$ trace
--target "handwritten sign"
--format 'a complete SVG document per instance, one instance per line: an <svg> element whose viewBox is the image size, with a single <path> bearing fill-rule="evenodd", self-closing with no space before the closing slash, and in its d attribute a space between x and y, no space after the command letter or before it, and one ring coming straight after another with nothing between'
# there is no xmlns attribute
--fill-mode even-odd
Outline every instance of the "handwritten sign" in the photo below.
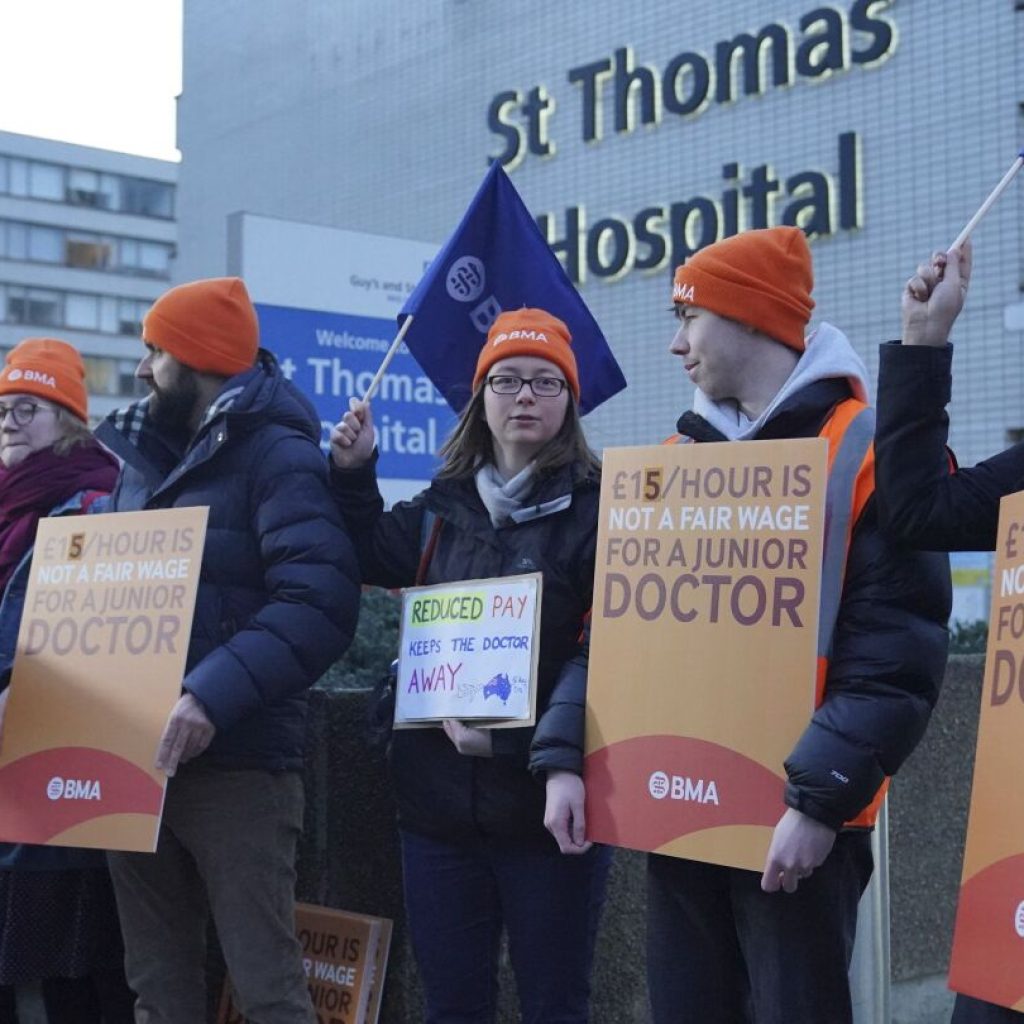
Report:
<svg viewBox="0 0 1024 1024"><path fill-rule="evenodd" d="M395 728L436 723L448 717L473 722L474 726L504 727L532 725L535 718L537 660L542 584L540 572L494 579L474 580L408 589L404 591L397 681Z"/></svg>
<svg viewBox="0 0 1024 1024"><path fill-rule="evenodd" d="M587 702L585 764L588 839L754 870L762 868L772 830L784 812L784 761L813 713L826 473L826 441L819 439L606 449L604 454Z"/></svg>
<svg viewBox="0 0 1024 1024"><path fill-rule="evenodd" d="M1020 1011L1024 1010L1024 787L1020 786L1024 773L1024 492L1001 499L987 651L968 828L949 977L950 988L970 996Z"/></svg>
<svg viewBox="0 0 1024 1024"><path fill-rule="evenodd" d="M0 758L0 840L150 852L156 847L166 776L153 768L158 743L170 711L180 696L204 543L207 508L180 509L42 519L39 525L17 645Z"/></svg>

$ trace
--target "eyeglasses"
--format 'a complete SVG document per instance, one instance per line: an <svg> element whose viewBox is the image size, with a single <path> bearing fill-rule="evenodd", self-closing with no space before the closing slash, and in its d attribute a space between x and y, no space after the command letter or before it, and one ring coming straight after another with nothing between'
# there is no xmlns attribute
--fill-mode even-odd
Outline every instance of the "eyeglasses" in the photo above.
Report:
<svg viewBox="0 0 1024 1024"><path fill-rule="evenodd" d="M545 398L551 398L559 396L566 386L566 381L558 378L543 376L539 376L531 379L508 375L488 376L487 382L493 393L501 395L518 395L524 385L529 385L534 397Z"/></svg>
<svg viewBox="0 0 1024 1024"><path fill-rule="evenodd" d="M0 426L4 423L9 412L12 416L17 427L24 427L30 424L39 410L51 407L27 401L19 401L12 405L5 405L0 402Z"/></svg>

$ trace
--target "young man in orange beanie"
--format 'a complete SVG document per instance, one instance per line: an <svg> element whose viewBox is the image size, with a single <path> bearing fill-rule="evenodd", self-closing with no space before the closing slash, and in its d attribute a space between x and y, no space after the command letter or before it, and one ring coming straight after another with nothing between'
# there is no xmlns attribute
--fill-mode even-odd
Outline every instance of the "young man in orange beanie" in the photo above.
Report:
<svg viewBox="0 0 1024 1024"><path fill-rule="evenodd" d="M654 1024L698 1020L705 1024L846 1024L853 1019L848 979L859 898L873 870L869 835L878 792L919 741L936 699L945 663L950 596L948 567L943 556L906 551L889 543L879 530L873 495L872 412L866 405L866 370L846 338L827 322L806 334L813 306L811 257L803 232L791 226L745 232L705 248L677 270L672 293L678 329L670 348L695 386L693 408L679 419L677 441L720 442L825 436L835 456L828 482L825 557L821 595L835 594L836 621L829 623L823 599L818 705L786 762L785 812L776 827L762 874L653 854L648 859L648 974Z"/></svg>
<svg viewBox="0 0 1024 1024"><path fill-rule="evenodd" d="M169 777L157 853L109 855L126 943L127 975L138 996L137 1019L157 1024L191 1024L206 1019L205 962L206 920L211 911L242 1013L260 1024L315 1024L294 929L294 853L302 825L302 780L306 690L349 645L356 624L359 588L354 553L330 493L317 416L305 398L285 380L272 355L260 349L257 316L241 279L225 278L183 284L158 299L143 322L146 351L135 374L150 387L150 397L109 417L96 433L125 463L110 504L113 511L208 505L208 526L182 694L167 723L155 762Z"/></svg>

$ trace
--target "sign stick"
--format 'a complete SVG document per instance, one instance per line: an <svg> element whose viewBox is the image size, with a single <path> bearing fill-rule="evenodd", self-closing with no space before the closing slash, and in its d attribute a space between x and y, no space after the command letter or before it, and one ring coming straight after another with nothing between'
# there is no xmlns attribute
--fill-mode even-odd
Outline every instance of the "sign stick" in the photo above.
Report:
<svg viewBox="0 0 1024 1024"><path fill-rule="evenodd" d="M1024 149L1022 149L1017 158L1002 179L963 229L949 248L949 252L956 250L965 242L973 230L1006 188L1024 164Z"/></svg>
<svg viewBox="0 0 1024 1024"><path fill-rule="evenodd" d="M369 402L374 395L386 370L396 353L413 319L413 315L408 315L399 330L374 377L370 383L362 399L364 403Z"/></svg>

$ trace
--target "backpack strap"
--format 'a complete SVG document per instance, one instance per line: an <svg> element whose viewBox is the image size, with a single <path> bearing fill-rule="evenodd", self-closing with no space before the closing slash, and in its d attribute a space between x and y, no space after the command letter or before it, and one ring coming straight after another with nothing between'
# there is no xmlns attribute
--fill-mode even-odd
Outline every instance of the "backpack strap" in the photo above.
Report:
<svg viewBox="0 0 1024 1024"><path fill-rule="evenodd" d="M425 581L427 573L435 551L439 535L443 526L443 519L438 516L430 510L424 510L421 528L421 556L416 575L414 585L421 586Z"/></svg>

